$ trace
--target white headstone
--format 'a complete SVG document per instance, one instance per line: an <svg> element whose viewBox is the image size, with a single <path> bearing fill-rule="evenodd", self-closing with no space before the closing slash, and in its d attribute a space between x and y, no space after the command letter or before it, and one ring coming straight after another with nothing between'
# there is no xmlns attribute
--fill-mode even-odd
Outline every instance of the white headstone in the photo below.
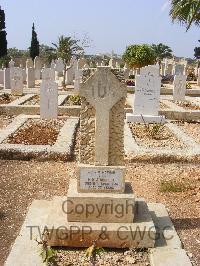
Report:
<svg viewBox="0 0 200 266"><path fill-rule="evenodd" d="M4 84L4 70L0 70L0 84Z"/></svg>
<svg viewBox="0 0 200 266"><path fill-rule="evenodd" d="M35 75L35 79L38 80L40 80L41 76L41 70L42 66L41 61L39 56L36 56L34 60Z"/></svg>
<svg viewBox="0 0 200 266"><path fill-rule="evenodd" d="M30 58L26 60L26 69L29 68L33 68L34 67L32 59L31 60Z"/></svg>
<svg viewBox="0 0 200 266"><path fill-rule="evenodd" d="M73 85L74 75L74 71L73 66L72 66L68 68L66 74L66 85Z"/></svg>
<svg viewBox="0 0 200 266"><path fill-rule="evenodd" d="M56 65L54 60L52 60L50 68L55 70Z"/></svg>
<svg viewBox="0 0 200 266"><path fill-rule="evenodd" d="M13 68L15 64L14 60L12 58L9 63L9 68Z"/></svg>
<svg viewBox="0 0 200 266"><path fill-rule="evenodd" d="M27 79L27 87L30 88L34 88L35 86L35 72L34 68L28 68L26 69Z"/></svg>
<svg viewBox="0 0 200 266"><path fill-rule="evenodd" d="M81 69L77 69L75 72L74 88L74 90L79 91L80 85L81 80L83 71Z"/></svg>
<svg viewBox="0 0 200 266"><path fill-rule="evenodd" d="M64 69L64 64L62 58L58 58L56 62L55 71L56 71L60 74L62 74L62 73Z"/></svg>
<svg viewBox="0 0 200 266"><path fill-rule="evenodd" d="M40 91L40 115L41 119L57 119L58 115L58 86L56 82L51 80L52 70L47 68L43 74L44 81L43 79L41 84Z"/></svg>
<svg viewBox="0 0 200 266"><path fill-rule="evenodd" d="M43 81L47 81L52 80L50 81L55 81L55 70L51 68L44 68L42 71L42 79Z"/></svg>
<svg viewBox="0 0 200 266"><path fill-rule="evenodd" d="M134 114L127 114L127 120L128 122L149 123L164 123L164 117L158 115L159 107L160 103L159 101L160 97L161 79L160 75L159 74L158 67L155 65L149 65L151 66L147 66L140 69L140 75L136 76L135 94L134 107Z"/></svg>
<svg viewBox="0 0 200 266"><path fill-rule="evenodd" d="M176 66L175 64L174 75L183 75L184 71L184 65L178 64Z"/></svg>
<svg viewBox="0 0 200 266"><path fill-rule="evenodd" d="M173 95L173 99L176 101L183 101L185 100L186 86L186 79L187 79L186 75L176 75L174 78L174 82Z"/></svg>
<svg viewBox="0 0 200 266"><path fill-rule="evenodd" d="M11 86L11 93L15 95L22 95L23 93L23 75L22 68L21 68L14 67L10 69Z"/></svg>
<svg viewBox="0 0 200 266"><path fill-rule="evenodd" d="M10 68L5 68L4 71L4 89L10 89Z"/></svg>
<svg viewBox="0 0 200 266"><path fill-rule="evenodd" d="M197 85L200 86L200 68L198 68L197 73L198 73L197 76L198 74L197 81Z"/></svg>

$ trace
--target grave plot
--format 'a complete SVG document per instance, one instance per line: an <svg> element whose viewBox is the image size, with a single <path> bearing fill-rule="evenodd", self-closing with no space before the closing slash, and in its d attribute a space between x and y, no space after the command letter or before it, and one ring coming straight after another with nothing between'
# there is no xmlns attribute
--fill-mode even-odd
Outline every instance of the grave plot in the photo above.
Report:
<svg viewBox="0 0 200 266"><path fill-rule="evenodd" d="M6 93L4 93L0 95L0 104L9 104L18 99L19 97L20 96L16 96Z"/></svg>
<svg viewBox="0 0 200 266"><path fill-rule="evenodd" d="M168 157L173 158L173 160L191 160L200 155L200 146L196 140L195 133L190 134L190 132L185 130L176 123L169 122L163 125L157 124L133 124L133 123L125 125L125 148L126 154L128 159L133 158L131 159L138 158L136 159L146 160L155 158L160 160L161 159L167 160ZM190 126L191 132L197 126Z"/></svg>
<svg viewBox="0 0 200 266"><path fill-rule="evenodd" d="M195 141L199 144L200 144L200 122L190 122L192 123L184 122L177 122L177 125L187 134L193 137Z"/></svg>
<svg viewBox="0 0 200 266"><path fill-rule="evenodd" d="M48 145L52 146L56 142L58 135L66 120L61 118L56 120L48 120L32 119L30 118L16 131L10 135L8 137L3 143L17 144L34 145Z"/></svg>
<svg viewBox="0 0 200 266"><path fill-rule="evenodd" d="M151 148L162 147L172 149L177 149L177 148L181 149L185 148L185 144L177 138L177 137L167 126L163 125L155 124L151 124L147 125L130 123L129 126L132 133L133 137L136 141L136 142L139 146L147 148Z"/></svg>
<svg viewBox="0 0 200 266"><path fill-rule="evenodd" d="M0 137L0 158L5 159L19 159L28 160L33 158L37 160L70 160L73 156L74 141L79 120L78 118L59 117L58 119L48 120L41 120L39 116L35 115L20 115L15 117L13 121L6 128L2 129Z"/></svg>

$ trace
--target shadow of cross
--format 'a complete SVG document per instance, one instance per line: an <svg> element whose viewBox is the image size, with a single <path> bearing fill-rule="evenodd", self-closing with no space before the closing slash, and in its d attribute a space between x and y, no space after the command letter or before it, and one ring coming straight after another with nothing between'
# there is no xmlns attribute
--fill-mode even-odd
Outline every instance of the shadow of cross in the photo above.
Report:
<svg viewBox="0 0 200 266"><path fill-rule="evenodd" d="M96 111L95 118L95 165L100 165L104 166L109 164L109 130L110 110L121 98L126 97L126 89L125 85L120 82L110 70L110 67L98 67L96 72L84 83L80 84L80 96L86 98L87 101L94 107Z"/></svg>

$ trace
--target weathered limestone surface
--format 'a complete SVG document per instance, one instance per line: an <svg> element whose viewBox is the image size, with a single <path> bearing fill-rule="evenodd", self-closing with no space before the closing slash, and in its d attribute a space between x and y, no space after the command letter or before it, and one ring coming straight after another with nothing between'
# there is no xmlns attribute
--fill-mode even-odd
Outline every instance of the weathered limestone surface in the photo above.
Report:
<svg viewBox="0 0 200 266"><path fill-rule="evenodd" d="M99 165L123 165L123 152L124 148L123 140L124 136L123 132L124 124L124 108L126 93L126 89L124 84L120 83L115 76L111 72L109 67L98 67L98 70L83 84L81 84L80 94L82 98L82 103L80 121L81 131L80 154L80 163Z"/></svg>
<svg viewBox="0 0 200 266"><path fill-rule="evenodd" d="M86 99L82 97L82 101L80 115L80 132L81 136L80 143L79 162L83 164L92 164L94 163L95 153L95 108L90 105L86 100Z"/></svg>

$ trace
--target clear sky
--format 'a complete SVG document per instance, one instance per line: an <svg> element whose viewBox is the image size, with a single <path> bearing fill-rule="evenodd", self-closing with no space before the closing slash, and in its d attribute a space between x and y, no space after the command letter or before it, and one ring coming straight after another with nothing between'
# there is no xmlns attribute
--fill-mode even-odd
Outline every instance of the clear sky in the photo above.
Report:
<svg viewBox="0 0 200 266"><path fill-rule="evenodd" d="M194 26L186 33L185 28L177 24L172 24L169 14L169 5L167 0L72 0L1 0L0 4L6 15L6 24L8 47L16 47L19 49L25 49L30 46L31 32L32 23L35 22L36 30L40 44L44 44L51 45L52 42L56 42L59 35L64 35L68 36L76 34L77 38L81 38L86 32L93 41L91 48L86 51L89 53L99 53L110 52L113 50L117 53L122 54L128 44L148 43L149 44L161 42L170 46L176 56L193 57L194 51L194 47L198 45L198 39L200 39L200 29Z"/></svg>

